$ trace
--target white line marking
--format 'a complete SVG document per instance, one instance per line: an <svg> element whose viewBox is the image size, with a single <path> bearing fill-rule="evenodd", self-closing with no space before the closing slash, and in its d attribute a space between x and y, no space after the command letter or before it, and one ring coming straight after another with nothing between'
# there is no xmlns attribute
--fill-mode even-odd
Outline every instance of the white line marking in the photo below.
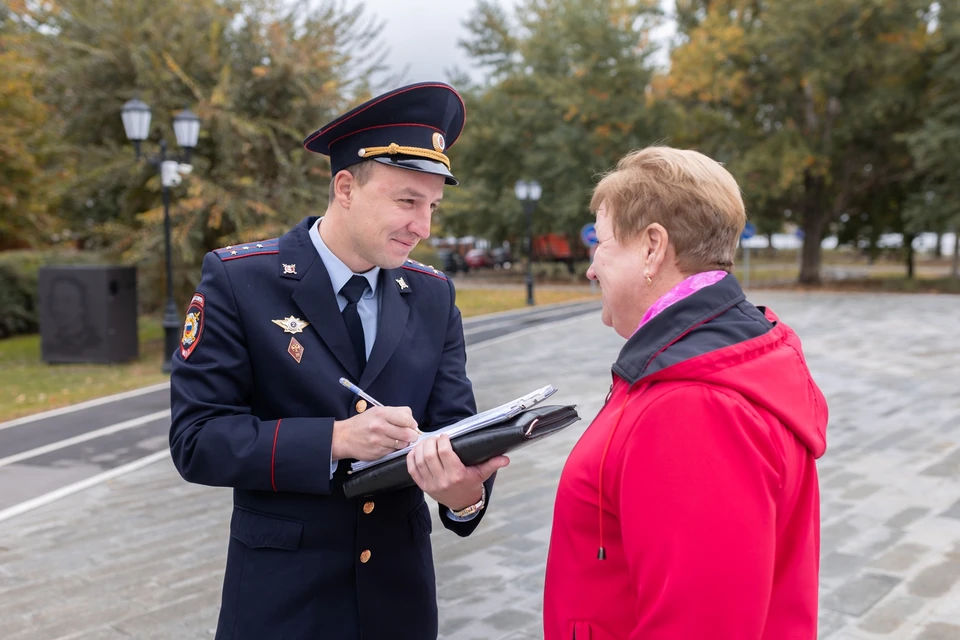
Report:
<svg viewBox="0 0 960 640"><path fill-rule="evenodd" d="M0 522L34 509L51 503L62 498L86 489L106 481L147 466L170 456L169 450L162 450L132 462L85 479L0 511Z"/></svg>
<svg viewBox="0 0 960 640"><path fill-rule="evenodd" d="M501 321L477 326L464 327L464 331L465 337L476 334L506 327L511 327L532 319L541 321L540 324L551 324L557 321L549 321L554 316L559 316L571 312L571 307L565 307L549 310L542 310L519 316L508 318ZM587 313L593 311L593 309L589 309L583 313Z"/></svg>
<svg viewBox="0 0 960 640"><path fill-rule="evenodd" d="M88 408L122 400L169 388L169 382L162 382L157 384L103 397L56 409L0 423L0 430L14 427L44 419L66 414Z"/></svg>
<svg viewBox="0 0 960 640"><path fill-rule="evenodd" d="M517 318L521 318L541 311L572 307L582 305L593 302L599 302L599 299L591 299L587 294L583 298L567 301L517 309L509 309L504 311L496 312L463 318L463 323L465 327L470 324L479 321L495 318L499 316L509 316Z"/></svg>
<svg viewBox="0 0 960 640"><path fill-rule="evenodd" d="M547 329L560 328L577 323L585 319L592 319L595 313L585 313L568 319L552 322L536 326L521 330L475 344L466 346L468 351L474 350L498 344L508 340L529 335L535 332Z"/></svg>
<svg viewBox="0 0 960 640"><path fill-rule="evenodd" d="M143 468L170 456L169 450L165 449L126 464L55 490L0 511L1 522L117 477ZM158 412L113 425L5 458L0 460L0 466L6 465L81 442L137 426L170 415L169 409ZM169 387L169 382L159 384L26 417L0 424L0 430L42 419L149 393ZM593 314L585 313L568 319L546 323L515 332L467 347L469 351L527 335L546 328L558 328L577 323Z"/></svg>
<svg viewBox="0 0 960 640"><path fill-rule="evenodd" d="M103 428L88 432L3 458L0 458L0 467L38 456L83 442L143 425L170 416L171 411L167 409L150 414L111 425Z"/></svg>

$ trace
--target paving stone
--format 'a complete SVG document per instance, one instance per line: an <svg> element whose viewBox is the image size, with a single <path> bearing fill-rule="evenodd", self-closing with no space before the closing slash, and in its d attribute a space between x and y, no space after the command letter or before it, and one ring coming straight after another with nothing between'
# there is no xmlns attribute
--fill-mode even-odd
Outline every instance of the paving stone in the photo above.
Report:
<svg viewBox="0 0 960 640"><path fill-rule="evenodd" d="M923 475L942 477L956 477L960 476L960 448L952 453L942 458L941 460L920 472Z"/></svg>
<svg viewBox="0 0 960 640"><path fill-rule="evenodd" d="M841 495L841 499L846 500L861 500L874 494L882 488L880 485L867 483L864 483L851 487Z"/></svg>
<svg viewBox="0 0 960 640"><path fill-rule="evenodd" d="M501 610L494 614L486 617L484 621L499 630L506 631L513 631L520 627L536 624L542 617L528 610L509 608Z"/></svg>
<svg viewBox="0 0 960 640"><path fill-rule="evenodd" d="M960 500L958 500L945 511L941 514L943 517L947 517L956 519L960 519Z"/></svg>
<svg viewBox="0 0 960 640"><path fill-rule="evenodd" d="M929 547L909 543L905 543L895 547L874 560L870 563L870 567L892 572L900 572L905 571L915 564L924 555L930 551Z"/></svg>
<svg viewBox="0 0 960 640"><path fill-rule="evenodd" d="M896 528L903 528L908 526L914 522L930 513L930 509L923 507L908 507L886 521L884 524L889 527Z"/></svg>
<svg viewBox="0 0 960 640"><path fill-rule="evenodd" d="M938 564L924 569L908 583L908 589L912 594L928 598L935 598L945 595L960 579L960 559L952 558Z"/></svg>
<svg viewBox="0 0 960 640"><path fill-rule="evenodd" d="M826 549L830 549L838 547L846 540L857 534L860 530L847 521L840 521L822 528L821 533L821 540L822 548Z"/></svg>
<svg viewBox="0 0 960 640"><path fill-rule="evenodd" d="M866 573L853 578L828 595L825 601L825 606L836 611L854 616L861 616L899 584L903 580L893 576L878 574Z"/></svg>
<svg viewBox="0 0 960 640"><path fill-rule="evenodd" d="M881 606L877 607L867 615L858 627L872 633L889 635L897 630L904 624L905 620L922 609L928 603L922 599L908 596L890 598Z"/></svg>
<svg viewBox="0 0 960 640"><path fill-rule="evenodd" d="M950 624L935 622L925 627L922 632L917 638L917 640L957 640L960 636L960 624Z"/></svg>
<svg viewBox="0 0 960 640"><path fill-rule="evenodd" d="M838 552L833 552L822 558L820 570L821 577L825 578L847 576L858 571L867 561L865 557L859 555L855 555Z"/></svg>
<svg viewBox="0 0 960 640"><path fill-rule="evenodd" d="M960 537L960 397L956 390L956 371L960 370L960 332L956 331L957 298L948 296L905 296L755 291L748 297L770 307L802 337L806 359L829 404L828 451L818 464L822 487L820 640L960 639L960 554L955 546ZM0 639L86 640L212 638L216 624L231 509L230 490L186 484L166 460L0 523ZM548 381L560 390L551 402L577 404L583 420L552 438L511 455L512 465L499 474L490 508L475 534L463 540L442 530L433 512L441 640L540 640L544 566L551 529L556 485L566 457L601 406L610 382L609 369L624 341L592 315L516 338L468 348L468 368L480 408L488 408Z"/></svg>
<svg viewBox="0 0 960 640"><path fill-rule="evenodd" d="M832 640L840 638L836 634L847 627L850 622L856 619L842 613L821 607L818 624L818 637L822 640Z"/></svg>

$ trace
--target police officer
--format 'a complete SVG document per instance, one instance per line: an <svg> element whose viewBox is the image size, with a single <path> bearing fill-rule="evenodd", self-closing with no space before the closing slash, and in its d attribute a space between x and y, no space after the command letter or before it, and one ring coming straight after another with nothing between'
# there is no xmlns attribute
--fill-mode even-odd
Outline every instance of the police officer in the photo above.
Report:
<svg viewBox="0 0 960 640"><path fill-rule="evenodd" d="M464 125L464 106L456 90L442 83L422 83L393 90L344 114L304 140L305 149L330 156L332 178L328 208L323 218L309 217L280 238L250 242L213 251L204 257L201 282L190 303L171 377L171 452L178 471L190 482L235 489L217 639L434 639L437 635L436 584L429 536L432 525L424 491L440 503L440 522L456 534L466 537L476 528L490 500L494 472L508 463L502 456L475 467L464 467L445 436L423 440L407 457L408 468L418 486L364 499L346 499L341 488L352 460L373 460L418 440L418 430L430 431L477 413L473 392L465 370L465 344L452 282L440 271L408 260L409 252L430 233L431 215L442 198L444 184L456 185L445 150L455 142ZM372 406L337 383L344 376L386 406Z"/></svg>

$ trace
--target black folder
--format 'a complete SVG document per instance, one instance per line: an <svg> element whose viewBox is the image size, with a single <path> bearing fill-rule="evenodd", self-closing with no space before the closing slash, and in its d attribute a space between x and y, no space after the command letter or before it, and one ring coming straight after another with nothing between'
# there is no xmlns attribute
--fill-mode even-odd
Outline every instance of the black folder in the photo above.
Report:
<svg viewBox="0 0 960 640"><path fill-rule="evenodd" d="M537 405L503 421L470 432L457 435L451 438L452 448L466 466L477 465L499 455L508 453L557 433L580 419L575 405ZM347 498L367 496L413 486L414 482L407 471L406 456L401 456L351 474L342 487Z"/></svg>

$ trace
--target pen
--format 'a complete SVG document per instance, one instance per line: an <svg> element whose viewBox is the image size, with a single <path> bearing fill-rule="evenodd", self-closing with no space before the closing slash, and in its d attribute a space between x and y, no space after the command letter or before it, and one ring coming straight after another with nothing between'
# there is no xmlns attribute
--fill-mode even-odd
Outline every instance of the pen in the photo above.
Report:
<svg viewBox="0 0 960 640"><path fill-rule="evenodd" d="M350 381L342 377L338 380L342 385L371 404L380 407L384 406L383 404L376 400Z"/></svg>
<svg viewBox="0 0 960 640"><path fill-rule="evenodd" d="M376 400L356 385L346 379L341 377L339 380L340 384L342 385L371 404L380 407L384 406L383 404ZM422 431L418 428L416 428L417 433L422 434Z"/></svg>

